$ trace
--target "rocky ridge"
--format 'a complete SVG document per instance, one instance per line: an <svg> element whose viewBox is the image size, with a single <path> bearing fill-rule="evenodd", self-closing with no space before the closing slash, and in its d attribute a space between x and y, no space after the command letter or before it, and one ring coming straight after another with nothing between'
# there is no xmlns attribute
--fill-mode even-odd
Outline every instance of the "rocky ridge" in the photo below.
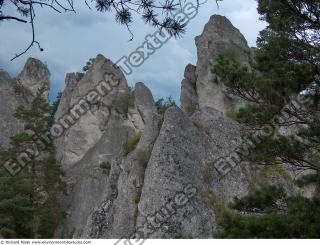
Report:
<svg viewBox="0 0 320 245"><path fill-rule="evenodd" d="M229 95L223 84L211 70L219 54L230 53L243 64L250 66L251 52L244 37L224 16L212 16L204 29L202 35L196 38L198 53L198 61L196 66L189 64L186 68L181 91L181 108L175 107L168 109L164 115L158 115L151 91L142 83L137 83L133 89L129 88L126 78L118 67L101 55L97 56L91 68L85 73L72 73L66 75L66 85L55 118L56 123L66 124L63 134L55 140L57 156L65 172L65 181L68 187L68 195L61 195L60 202L67 214L56 231L56 238L127 238L131 237L156 238L213 238L219 228L218 223L221 213L221 207L231 202L233 198L245 196L254 188L261 185L276 184L283 186L289 195L298 191L293 184L291 173L285 170L256 168L245 163L237 164L225 177L218 172L214 163L231 155L241 144L243 140L240 134L241 126L224 115L227 111L243 105L243 103ZM48 84L50 73L40 61L31 58L18 78L12 78L4 71L0 70L0 114L2 118L0 128L0 143L6 147L9 137L23 128L13 116L14 109L21 104L28 104L41 84ZM71 123L68 116L72 108L91 92L96 91L100 81L107 81L119 84L99 100L91 104L90 108ZM136 139L136 145L128 150L123 146ZM18 82L28 89L21 94L17 89Z"/></svg>

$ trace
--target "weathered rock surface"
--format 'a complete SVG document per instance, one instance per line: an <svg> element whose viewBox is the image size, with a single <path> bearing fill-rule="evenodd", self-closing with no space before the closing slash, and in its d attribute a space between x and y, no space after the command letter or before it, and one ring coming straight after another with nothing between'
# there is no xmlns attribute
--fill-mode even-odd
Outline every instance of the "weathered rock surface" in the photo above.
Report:
<svg viewBox="0 0 320 245"><path fill-rule="evenodd" d="M234 109L243 104L228 95L223 85L211 70L219 54L225 53L234 55L242 64L250 65L250 51L244 38L225 17L213 16L205 27L204 32L196 40L198 51L198 66L188 65L185 71L181 94L182 109L175 107L168 109L164 115L158 115L153 97L149 89L142 83L137 83L133 89L129 88L126 79L120 69L102 55L98 55L87 73L71 73L66 75L66 87L61 98L55 117L55 127L62 130L55 140L57 158L61 163L65 173L64 179L68 187L67 194L59 196L60 204L67 214L56 231L55 238L127 238L131 237L156 238L215 238L222 209L236 197L244 196L254 189L267 185L283 186L288 196L299 191L293 184L294 172L286 169L266 167L254 167L246 163L237 162L236 150L245 143L241 136L241 126L224 115L226 111ZM7 145L9 136L23 128L13 116L14 109L21 104L28 104L42 83L48 85L49 73L44 65L31 58L19 76L19 82L0 70L0 144ZM228 174L223 176L215 163L230 158L234 160ZM125 152L123 145L141 133L137 144L133 146L131 152ZM31 88L17 94L15 84L22 84ZM106 82L105 87L100 87L101 83ZM99 95L92 101L93 94ZM312 196L312 189L307 194Z"/></svg>
<svg viewBox="0 0 320 245"><path fill-rule="evenodd" d="M32 101L39 88L44 85L47 86L48 91L45 96L48 96L49 90L49 85L50 75L49 71L45 65L41 61L31 58L29 58L26 63L23 70L20 75L16 78L12 78L8 73L1 69L0 70L0 115L1 119L0 124L0 147L4 148L9 147L10 137L23 131L23 124L13 116L18 106L28 106Z"/></svg>
<svg viewBox="0 0 320 245"><path fill-rule="evenodd" d="M18 83L19 82L32 93L34 97L38 91L38 89L42 87L42 86L46 86L47 90L48 90L45 95L47 99L48 98L50 87L50 73L46 65L40 61L36 59L32 58L29 58L26 63L22 71L16 79Z"/></svg>
<svg viewBox="0 0 320 245"><path fill-rule="evenodd" d="M182 110L189 115L192 115L199 107L197 93L196 81L197 81L196 71L196 67L190 64L188 65L187 65L185 69L184 78L181 85L181 98L180 96Z"/></svg>
<svg viewBox="0 0 320 245"><path fill-rule="evenodd" d="M79 99L92 88L96 81L100 81L105 73L114 73L121 81L115 99L103 98L104 104L108 104L109 115L103 113L104 108L98 107L79 118L83 123L77 123L71 126L61 139L57 139L58 156L62 158L62 163L66 170L66 180L70 188L69 194L61 203L68 208L68 215L57 232L56 237L73 238L127 238L137 236L147 238L169 238L180 237L209 238L214 237L218 227L217 222L221 214L221 206L225 206L235 198L244 196L254 189L265 185L276 184L283 186L289 195L296 192L289 174L284 170L258 167L254 168L246 163L236 163L227 175L223 176L217 169L215 163L232 155L243 142L240 134L241 126L224 116L225 112L242 104L228 95L223 85L211 70L219 54L228 53L234 55L242 64L249 65L251 52L243 36L225 17L213 16L206 26L202 35L196 39L199 59L197 66L190 65L186 67L181 94L182 108L169 108L163 117L157 114L151 91L143 84L138 82L132 91L128 88L126 80L120 70L114 68L112 62L99 55L88 72L83 75L68 75L67 86L61 101L56 118L62 115ZM141 139L133 151L126 155L122 147L133 134L141 131ZM178 194L181 202L185 189L190 186L196 190L193 196L187 196L187 202L181 205L172 202ZM99 164L107 162L111 164L111 170L109 175L104 174ZM145 230L151 226L151 231Z"/></svg>
<svg viewBox="0 0 320 245"><path fill-rule="evenodd" d="M14 85L15 87L15 80L11 78L9 74L2 70L0 70L0 113L1 117L0 126L0 147L4 148L9 146L9 138L15 133L19 133L22 129L22 125L13 115L16 109L21 102L15 92Z"/></svg>
<svg viewBox="0 0 320 245"><path fill-rule="evenodd" d="M189 112L189 105L198 104L199 108L211 107L224 113L228 111L237 109L243 105L242 101L230 95L227 91L224 85L212 71L213 66L216 62L219 55L227 55L239 61L243 65L250 66L252 52L247 43L243 35L232 24L225 16L213 15L205 26L202 34L195 38L197 49L198 58L195 75L196 79L195 86L191 86L196 89L192 94L197 94L197 103L194 102L194 96L185 96L185 94L189 94L189 86L182 86L182 93L181 104L185 112ZM183 85L187 82L184 80Z"/></svg>
<svg viewBox="0 0 320 245"><path fill-rule="evenodd" d="M111 113L115 113L122 117L125 125L135 131L143 130L145 122L150 114L156 111L151 92L144 84L138 83L133 91L129 91L127 82L122 72L112 62L101 55L98 55L89 71L85 74L68 74L66 78L66 88L62 96L59 107L55 116L56 122L64 125L64 134L56 139L57 151L57 155L63 166L66 169L72 166L83 158L88 151L97 144L104 134L108 127L108 123ZM100 91L100 84L104 81L108 81L108 74L113 74L112 81L120 83L106 94L94 105L89 106L90 110L86 110L80 115L79 110L76 114L71 111L82 99L85 99L90 91ZM69 120L71 116L74 120ZM70 121L74 122L71 125Z"/></svg>

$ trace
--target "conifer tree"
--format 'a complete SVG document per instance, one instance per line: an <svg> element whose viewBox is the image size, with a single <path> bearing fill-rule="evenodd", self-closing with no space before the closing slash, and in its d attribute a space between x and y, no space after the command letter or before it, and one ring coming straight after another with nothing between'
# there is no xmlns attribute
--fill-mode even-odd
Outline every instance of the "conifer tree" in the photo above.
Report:
<svg viewBox="0 0 320 245"><path fill-rule="evenodd" d="M258 10L264 20L268 22L268 27L260 33L257 44L258 48L250 68L242 66L238 60L222 54L213 69L225 83L231 93L247 101L247 106L230 115L239 122L245 125L251 135L256 135L266 129L265 125L271 125L274 129L272 134L262 138L251 148L250 153L242 155L243 160L247 160L254 164L271 165L288 164L297 168L317 170L315 174L305 176L296 182L300 187L316 182L319 186L320 154L320 109L319 105L320 75L320 2L316 0L258 0ZM220 221L221 229L220 236L224 238L320 238L320 205L319 193L312 198L306 198L301 196L285 197L283 190L275 187L266 187L244 198L237 199L229 207L237 211L227 210ZM285 202L285 209L278 208L279 200ZM280 128L287 130L288 134L281 133Z"/></svg>
<svg viewBox="0 0 320 245"><path fill-rule="evenodd" d="M9 159L17 159L20 154L25 154L25 165L21 172L17 173L15 176L11 176L2 169L0 173L0 191L1 200L0 203L0 215L1 219L0 228L0 233L2 237L19 238L51 238L62 213L57 205L56 194L64 188L60 166L55 159L55 149L53 143L50 139L46 141L39 140L50 128L53 122L52 117L52 108L48 102L44 95L47 89L44 85L38 91L30 107L19 106L14 116L24 124L24 132L11 138L10 149L0 151L1 162L5 162Z"/></svg>
<svg viewBox="0 0 320 245"><path fill-rule="evenodd" d="M269 24L267 28L261 32L257 42L258 48L251 68L241 66L237 60L221 55L213 69L225 83L232 94L240 97L248 102L248 106L241 109L233 115L236 120L248 126L251 135L263 130L265 125L272 125L275 129L275 133L256 144L250 155L243 158L252 162L262 164L289 164L298 168L320 170L320 157L319 153L320 147L320 110L319 106L320 76L320 1L310 0L259 0L258 10L264 20ZM288 136L278 134L278 128L294 126L298 129L296 135Z"/></svg>

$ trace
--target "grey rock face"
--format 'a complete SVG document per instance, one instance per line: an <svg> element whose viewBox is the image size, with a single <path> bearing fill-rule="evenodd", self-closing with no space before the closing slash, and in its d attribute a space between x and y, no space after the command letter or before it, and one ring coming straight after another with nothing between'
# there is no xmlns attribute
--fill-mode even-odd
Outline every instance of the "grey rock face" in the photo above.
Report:
<svg viewBox="0 0 320 245"><path fill-rule="evenodd" d="M64 129L64 134L56 139L57 153L57 157L61 162L64 169L71 167L83 158L88 151L100 140L104 133L111 113L110 108L111 104L116 103L121 99L121 95L128 91L128 86L125 78L118 68L116 68L112 62L101 55L98 55L89 71L85 75L77 74L68 74L66 80L66 89L62 96L55 118L56 123L62 125ZM86 106L86 110L82 113L72 113L72 109L82 101L86 99L90 91L96 91L101 98L100 102L95 105ZM104 87L100 87L101 82L107 79L105 75L111 73L115 75L112 81L119 80L119 85L110 92Z"/></svg>
<svg viewBox="0 0 320 245"><path fill-rule="evenodd" d="M196 90L197 100L200 108L211 107L224 113L228 111L237 109L245 104L244 102L230 95L227 91L225 86L211 70L216 62L219 55L226 55L239 61L243 65L250 67L250 62L252 53L244 37L238 29L237 30L225 16L213 15L205 26L202 34L195 38L197 49L198 59L196 67ZM188 106L189 101L185 99L186 95L190 90L187 85L183 85L181 103L184 110ZM187 82L184 80L183 84Z"/></svg>
<svg viewBox="0 0 320 245"><path fill-rule="evenodd" d="M287 169L255 167L247 163L236 162L228 175L221 175L216 166L216 162L232 156L245 140L240 137L241 126L224 115L226 111L234 109L242 103L229 96L223 85L211 70L219 54L228 53L234 55L242 64L250 65L250 51L244 38L225 17L213 16L205 27L204 32L196 40L199 55L197 66L188 65L185 71L181 94L182 109L174 107L167 110L164 116L158 115L151 91L142 83L137 83L133 90L129 89L126 79L120 69L102 55L98 55L90 69L85 73L71 73L66 75L66 85L55 118L56 124L64 128L62 135L56 138L57 157L65 171L65 179L68 189L68 194L59 196L60 204L67 214L55 234L55 238L129 238L135 234L144 238L215 238L222 209L236 197L243 197L256 188L268 185L281 185L289 196L299 191L293 185L294 173ZM33 59L29 59L17 82L5 72L0 70L0 144L7 146L9 136L22 129L22 125L12 116L15 109L19 104L28 105L39 87L49 81L49 73L45 65ZM120 83L89 105L88 109L75 114L73 109L92 92L97 91L97 85L106 80ZM130 152L125 152L123 145L131 140L138 132L142 136ZM31 87L17 94L16 84ZM314 190L309 189L308 194L311 197ZM104 166L110 166L110 172L106 170Z"/></svg>
<svg viewBox="0 0 320 245"><path fill-rule="evenodd" d="M48 89L46 95L48 97L50 85L49 87L50 74L47 68L41 61L31 58L29 58L25 65L23 70L17 78L11 78L8 73L1 69L0 70L0 114L1 118L0 125L0 147L5 148L9 146L10 138L12 136L22 132L23 128L23 124L13 116L18 106L29 106L33 99L36 93L41 86L46 85Z"/></svg>
<svg viewBox="0 0 320 245"><path fill-rule="evenodd" d="M153 97L151 91L142 83L137 83L135 86L134 92L135 104L138 111L143 121L146 122L150 116L154 113L156 113L156 109Z"/></svg>
<svg viewBox="0 0 320 245"><path fill-rule="evenodd" d="M196 67L190 64L186 66L184 76L185 77L182 82L181 87L181 94L180 98L181 102L181 107L184 112L189 115L190 115L194 112L199 108L198 102L197 91L196 83L197 79L196 72Z"/></svg>
<svg viewBox="0 0 320 245"><path fill-rule="evenodd" d="M50 87L50 73L46 65L40 61L36 59L32 58L29 58L26 63L22 71L17 78L17 81L21 83L24 87L29 89L31 92L33 96L35 96L39 88L44 85L47 87L48 91L46 94L46 98L48 98Z"/></svg>
<svg viewBox="0 0 320 245"><path fill-rule="evenodd" d="M128 118L134 128L139 131L143 130L146 122L153 113L156 113L156 109L154 100L151 91L142 83L137 83L135 86L134 91L132 91L131 95L133 100L131 104L129 104L128 113Z"/></svg>
<svg viewBox="0 0 320 245"><path fill-rule="evenodd" d="M223 85L211 69L219 54L230 51L243 64L250 65L250 51L244 38L225 17L213 16L210 20L201 36L196 39L199 59L196 67L190 64L186 67L181 94L182 110L178 108L169 108L163 117L157 114L153 98L149 89L143 83L137 83L133 91L129 89L122 73L114 67L112 62L99 55L90 70L85 74L68 74L66 81L67 86L60 103L56 119L68 111L75 101L88 92L97 81L101 80L104 73L112 71L121 80L120 87L116 89L116 96L103 98L103 102L108 105L109 115L105 114L105 108L98 107L82 116L79 122L71 126L63 136L56 141L58 152L66 171L66 181L69 187L69 194L61 199L61 203L67 210L68 215L56 233L56 238L128 238L135 235L146 238L210 238L215 237L222 209L236 197L243 197L256 188L274 184L283 186L289 196L297 192L291 178L290 171L252 166L247 163L236 162L229 173L224 176L217 169L215 163L235 155L236 150L245 142L240 136L241 126L223 115L227 111L242 104L228 95ZM133 151L126 155L122 147L133 134L141 132L141 138ZM103 173L100 164L108 162L112 166L109 176Z"/></svg>
<svg viewBox="0 0 320 245"><path fill-rule="evenodd" d="M56 139L57 152L57 156L65 170L71 167L83 158L88 151L97 144L104 134L108 126L108 121L112 113L116 113L123 118L123 124L135 131L140 131L144 129L145 122L149 116L156 111L154 101L151 92L144 84L140 83L136 84L134 91L129 91L127 82L122 72L112 62L101 55L98 55L89 71L85 74L68 74L66 78L66 88L62 96L55 118L56 122L64 125L67 123L64 134ZM70 124L70 120L67 120L72 108L82 99L87 97L89 91L97 89L101 81L104 81L106 74L113 74L113 81L119 81L119 85L115 87L112 91L102 97L100 101L94 106L90 106L90 110L80 116Z"/></svg>
<svg viewBox="0 0 320 245"><path fill-rule="evenodd" d="M66 88L62 96L55 118L58 123L73 106L75 102L85 96L97 83L103 79L104 74L114 74L115 78L120 80L120 84L110 93L101 99L99 105L93 107L86 113L81 116L78 121L69 127L61 137L56 139L57 155L66 171L66 181L69 187L69 195L61 198L61 204L68 209L68 216L56 233L56 237L72 237L76 238L83 237L91 238L112 237L119 237L133 230L135 226L135 220L140 191L144 170L137 159L139 154L149 155L159 130L159 117L156 113L155 104L150 90L142 83L137 83L133 91L129 90L127 83L121 71L109 60L98 54L91 69L85 74L68 74L66 80ZM134 132L143 132L140 142L135 150L126 157L123 152L123 145ZM111 163L111 170L110 175L105 175L100 167L101 163Z"/></svg>
<svg viewBox="0 0 320 245"><path fill-rule="evenodd" d="M120 158L122 146L126 141L128 132L121 116L117 114L112 114L109 119L107 127L103 135L92 149L87 152L82 160L71 166L66 172L65 180L69 187L69 194L61 200L62 205L67 209L67 215L60 228L56 233L56 237L71 238L91 237L92 238L101 238L104 231L112 226L112 219L108 219L107 215L114 201L118 194L118 187L117 183L120 172ZM111 171L109 175L105 174L100 166L103 162L111 164Z"/></svg>
<svg viewBox="0 0 320 245"><path fill-rule="evenodd" d="M23 126L13 115L16 109L22 103L23 99L18 97L18 96L15 92L14 86L16 85L15 80L11 78L9 74L2 70L0 70L0 113L1 117L0 126L0 147L5 148L9 146L9 138L15 134L21 132Z"/></svg>
<svg viewBox="0 0 320 245"><path fill-rule="evenodd" d="M100 218L105 223L110 223L111 225L107 227L98 234L94 233L94 237L111 238L129 237L135 230L138 214L138 204L141 199L141 192L144 186L145 169L148 164L150 154L160 129L162 120L160 116L156 114L152 114L148 119L142 136L135 150L128 155L122 158L120 165L120 172L117 184L117 196L113 198L110 196L106 199L110 203L110 207ZM92 237L92 231L99 227L99 222L91 222L92 225L88 226L90 232L86 234L88 237ZM102 204L96 212L101 213L102 209ZM91 215L91 220L94 218Z"/></svg>

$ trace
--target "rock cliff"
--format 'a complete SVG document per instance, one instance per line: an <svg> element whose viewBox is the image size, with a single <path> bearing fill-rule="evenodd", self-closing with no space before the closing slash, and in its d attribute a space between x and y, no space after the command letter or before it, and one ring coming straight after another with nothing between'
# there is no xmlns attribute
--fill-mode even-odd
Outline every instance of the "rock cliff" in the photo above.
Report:
<svg viewBox="0 0 320 245"><path fill-rule="evenodd" d="M254 187L275 183L283 186L288 194L296 192L290 173L285 170L267 168L255 168L245 163L237 164L236 160L232 161L230 172L222 174L217 167L217 162L234 155L235 151L243 142L240 133L242 127L224 115L226 111L242 106L244 103L229 95L223 84L211 70L219 54L230 54L244 64L250 66L251 52L244 37L224 16L212 16L204 29L202 35L196 38L198 53L198 61L196 66L190 65L186 67L181 94L181 108L173 107L167 110L164 115L158 115L151 91L142 83L137 83L134 88L129 88L125 77L120 69L102 55L98 55L90 69L85 73L72 73L66 75L66 85L55 118L55 128L61 130L55 140L57 156L65 172L64 180L68 188L67 194L59 197L61 205L66 211L66 216L54 235L58 238L208 238L215 237L222 208L236 197L246 196ZM21 104L28 104L41 84L48 84L49 72L41 62L30 58L23 71L15 80L5 72L0 70L0 114L2 119L0 126L0 143L5 147L8 143L8 137L22 129L18 121L12 116L16 107ZM27 89L20 91L20 83Z"/></svg>
<svg viewBox="0 0 320 245"><path fill-rule="evenodd" d="M26 63L22 71L17 78L13 78L5 71L0 68L0 114L1 118L0 125L0 147L7 148L10 140L10 137L22 131L24 126L13 116L18 106L28 106L32 101L39 88L42 86L47 86L48 91L47 96L50 88L49 80L50 78L50 73L48 69L45 64L38 60L31 58L29 58Z"/></svg>
<svg viewBox="0 0 320 245"><path fill-rule="evenodd" d="M213 66L216 62L219 55L225 55L238 61L243 65L250 67L253 49L249 48L246 40L239 30L235 28L232 24L225 16L213 15L205 26L202 34L196 37L195 40L197 48L197 54L198 60L196 66L188 65L185 71L185 78L182 83L181 94L181 107L185 112L190 114L197 108L210 107L222 112L225 114L228 111L236 109L244 105L244 102L230 95L224 85L212 71Z"/></svg>

